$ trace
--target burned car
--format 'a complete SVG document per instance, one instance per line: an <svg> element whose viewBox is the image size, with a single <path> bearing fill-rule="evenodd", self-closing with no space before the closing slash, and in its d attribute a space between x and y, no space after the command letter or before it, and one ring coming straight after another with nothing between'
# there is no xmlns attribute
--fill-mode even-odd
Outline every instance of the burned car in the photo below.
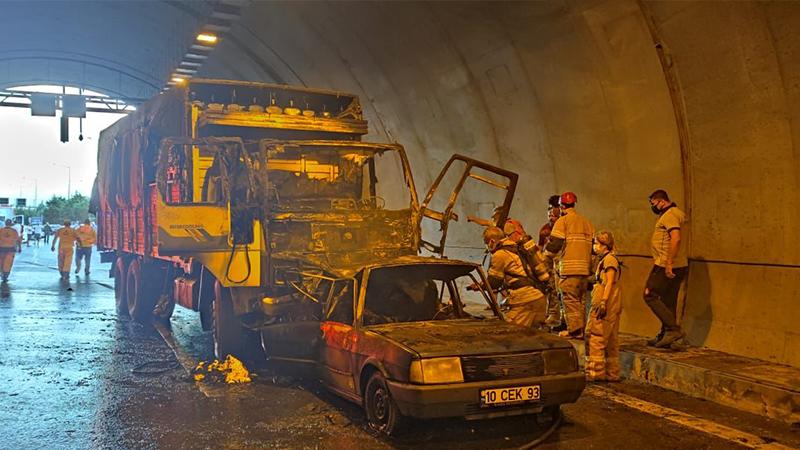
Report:
<svg viewBox="0 0 800 450"><path fill-rule="evenodd" d="M470 284L486 285L483 270L476 264L436 258L402 257L337 275L302 273L305 286L299 286L295 293L279 298L264 298L264 313L275 318L275 323L261 328L263 344L268 358L279 365L303 365L328 388L343 397L363 406L371 429L388 434L396 433L405 418L465 417L471 419L537 413L545 408L576 401L584 388L584 375L579 369L575 350L567 341L543 332L505 322L492 291L466 291Z"/></svg>

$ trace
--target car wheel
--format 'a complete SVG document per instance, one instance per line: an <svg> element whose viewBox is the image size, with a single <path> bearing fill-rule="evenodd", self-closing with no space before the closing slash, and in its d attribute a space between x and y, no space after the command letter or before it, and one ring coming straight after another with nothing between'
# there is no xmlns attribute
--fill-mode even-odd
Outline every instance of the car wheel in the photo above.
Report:
<svg viewBox="0 0 800 450"><path fill-rule="evenodd" d="M116 309L117 315L121 317L129 317L126 288L127 268L124 259L118 256L114 264L114 284Z"/></svg>
<svg viewBox="0 0 800 450"><path fill-rule="evenodd" d="M154 300L153 289L143 282L142 271L142 264L140 260L136 259L130 263L127 271L126 286L126 297L128 308L128 312L131 318L141 323L149 323L153 317Z"/></svg>
<svg viewBox="0 0 800 450"><path fill-rule="evenodd" d="M391 395L382 372L376 371L370 378L367 384L365 392L364 405L365 410L369 427L375 432L391 436L397 435L402 429L403 417Z"/></svg>

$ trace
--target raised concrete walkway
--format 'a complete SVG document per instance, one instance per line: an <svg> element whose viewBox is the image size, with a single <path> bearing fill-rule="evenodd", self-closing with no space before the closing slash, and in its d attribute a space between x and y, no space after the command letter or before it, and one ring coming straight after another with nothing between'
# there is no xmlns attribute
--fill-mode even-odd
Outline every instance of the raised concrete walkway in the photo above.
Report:
<svg viewBox="0 0 800 450"><path fill-rule="evenodd" d="M665 350L646 346L646 338L630 335L621 335L621 369L624 378L657 386L738 409L795 424L800 424L800 369L749 358L732 355L708 349L690 347L682 351ZM583 341L573 341L582 362L585 349Z"/></svg>

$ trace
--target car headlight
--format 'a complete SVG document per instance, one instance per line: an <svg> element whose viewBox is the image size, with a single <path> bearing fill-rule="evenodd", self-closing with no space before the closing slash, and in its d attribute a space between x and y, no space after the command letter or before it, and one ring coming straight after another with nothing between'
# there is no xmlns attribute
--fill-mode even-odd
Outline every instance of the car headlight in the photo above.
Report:
<svg viewBox="0 0 800 450"><path fill-rule="evenodd" d="M443 358L437 358L414 360L411 362L409 379L412 383L425 384L433 384L462 382L464 381L460 358L458 357L447 357Z"/></svg>

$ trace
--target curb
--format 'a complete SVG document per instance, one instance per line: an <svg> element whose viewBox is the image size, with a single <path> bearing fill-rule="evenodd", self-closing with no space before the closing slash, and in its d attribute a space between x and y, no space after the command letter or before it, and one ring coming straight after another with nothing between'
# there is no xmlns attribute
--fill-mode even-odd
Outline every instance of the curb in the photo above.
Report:
<svg viewBox="0 0 800 450"><path fill-rule="evenodd" d="M788 386L755 379L732 372L710 369L670 359L668 352L664 351L664 356L646 354L626 347L624 340L620 350L620 359L621 373L623 378L659 387L713 402L747 412L794 424L800 423L800 385ZM585 355L585 341L572 340L582 365Z"/></svg>

